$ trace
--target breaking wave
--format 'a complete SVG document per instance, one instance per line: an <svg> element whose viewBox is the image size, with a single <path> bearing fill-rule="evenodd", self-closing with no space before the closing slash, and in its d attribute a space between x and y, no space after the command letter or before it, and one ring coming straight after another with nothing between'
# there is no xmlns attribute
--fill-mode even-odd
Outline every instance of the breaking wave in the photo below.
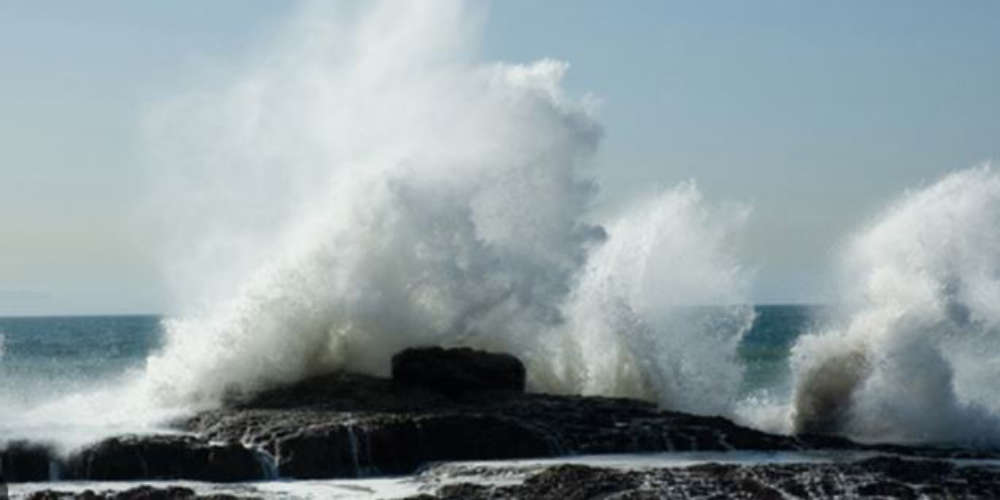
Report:
<svg viewBox="0 0 1000 500"><path fill-rule="evenodd" d="M845 313L840 321L825 330L801 337L793 350L792 362L796 380L790 423L795 431L845 434L869 441L996 444L1000 435L1000 356L1000 209L1000 176L987 166L953 173L927 188L907 193L850 242L845 258Z"/></svg>

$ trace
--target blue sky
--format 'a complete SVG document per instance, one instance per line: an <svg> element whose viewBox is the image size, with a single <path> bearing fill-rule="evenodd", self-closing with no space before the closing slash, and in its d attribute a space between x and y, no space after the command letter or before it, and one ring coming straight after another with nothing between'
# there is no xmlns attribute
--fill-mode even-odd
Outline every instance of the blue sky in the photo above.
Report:
<svg viewBox="0 0 1000 500"><path fill-rule="evenodd" d="M603 101L600 116L606 135L593 170L602 187L600 207L611 207L651 187L695 178L709 199L745 202L753 207L743 260L757 268L754 299L769 302L827 300L830 263L840 242L904 189L928 183L946 172L995 159L1000 149L1000 3L983 1L948 2L888 1L535 2L517 0L492 3L480 49L481 59L523 62L551 56L572 63L566 86L575 93L592 92ZM155 264L130 221L139 194L137 164L142 161L138 127L149 104L183 90L193 76L216 61L248 54L277 30L296 4L281 2L10 1L0 4L0 314L158 312L164 303Z"/></svg>

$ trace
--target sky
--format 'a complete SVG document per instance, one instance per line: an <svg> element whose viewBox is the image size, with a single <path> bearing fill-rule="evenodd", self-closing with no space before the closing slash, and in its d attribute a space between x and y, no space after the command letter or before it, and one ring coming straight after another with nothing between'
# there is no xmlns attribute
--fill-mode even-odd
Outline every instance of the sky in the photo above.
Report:
<svg viewBox="0 0 1000 500"><path fill-rule="evenodd" d="M938 2L908 1L636 1L628 2L507 0L490 4L480 49L482 61L526 62L548 57L570 62L566 85L572 93L597 95L605 136L591 170L601 189L596 208L608 210L654 187L695 179L707 198L744 203L752 207L741 258L756 271L752 299L761 303L830 301L830 264L846 238L904 190L928 184L947 172L996 159L1000 149L1000 3L990 1ZM135 229L135 207L141 203L141 122L152 104L183 91L195 74L217 61L248 54L274 34L297 5L291 2L195 1L167 2L14 0L0 3L0 315L134 313L162 313L166 295L152 251Z"/></svg>

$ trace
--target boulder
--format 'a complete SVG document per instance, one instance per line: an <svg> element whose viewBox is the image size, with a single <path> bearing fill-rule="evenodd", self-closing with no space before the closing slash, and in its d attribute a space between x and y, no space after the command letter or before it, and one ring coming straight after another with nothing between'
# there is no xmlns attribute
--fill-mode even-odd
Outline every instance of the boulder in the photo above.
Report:
<svg viewBox="0 0 1000 500"><path fill-rule="evenodd" d="M7 444L0 453L0 485L3 481L10 482L21 482L46 481L50 479L50 471L53 460L53 454L51 449L44 445L22 441L15 441Z"/></svg>
<svg viewBox="0 0 1000 500"><path fill-rule="evenodd" d="M454 395L472 391L498 390L523 392L525 387L525 368L522 362L511 354L493 353L465 348L422 347L407 349L393 356L391 363L392 379L396 384L429 387L446 394Z"/></svg>

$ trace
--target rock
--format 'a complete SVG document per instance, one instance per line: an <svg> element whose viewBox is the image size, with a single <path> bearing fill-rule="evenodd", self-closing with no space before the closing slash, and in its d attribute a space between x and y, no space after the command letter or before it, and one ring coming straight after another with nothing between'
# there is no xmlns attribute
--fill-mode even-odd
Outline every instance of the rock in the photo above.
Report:
<svg viewBox="0 0 1000 500"><path fill-rule="evenodd" d="M223 482L245 481L267 478L266 471L252 450L237 444L211 444L191 436L168 435L162 436L143 436L128 435L107 439L78 451L68 459L65 473L67 478L97 480L183 479Z"/></svg>
<svg viewBox="0 0 1000 500"><path fill-rule="evenodd" d="M46 481L50 479L50 474L53 463L53 451L45 445L23 441L15 441L7 444L0 454L0 478L7 482L17 482Z"/></svg>
<svg viewBox="0 0 1000 500"><path fill-rule="evenodd" d="M494 467L493 476L505 478L502 485L489 485L442 480L437 490L416 496L412 500L446 499L451 500L556 498L568 500L598 498L658 499L663 498L721 498L748 499L825 498L997 498L1000 493L1000 467L985 465L953 466L949 462L884 456L866 460L822 463L781 463L745 465L711 463L686 467L645 467L634 469L607 468L565 464L542 466L514 484L510 479L523 471ZM450 468L439 473L443 477L461 477L463 471ZM433 469L424 472L432 485L438 473ZM468 475L483 477L482 471L470 470ZM898 473L904 470L914 471L901 478Z"/></svg>
<svg viewBox="0 0 1000 500"><path fill-rule="evenodd" d="M554 456L558 451L544 432L526 426L515 420L490 415L450 414L446 413L408 417L379 415L342 422L312 424L267 443L264 447L275 456L279 477L302 479L363 476L412 473L422 464L435 461L543 457Z"/></svg>
<svg viewBox="0 0 1000 500"><path fill-rule="evenodd" d="M52 490L44 490L33 493L27 496L27 500L250 500L254 497L238 497L233 495L225 494L197 495L193 489L178 486L156 487L144 485L121 491L107 491L99 493L89 490L77 493Z"/></svg>
<svg viewBox="0 0 1000 500"><path fill-rule="evenodd" d="M490 353L466 348L445 349L440 347L409 348L393 356L391 364L393 382L406 385L426 386L448 394L456 394L471 391L498 390L523 392L525 387L525 369L520 360L509 354Z"/></svg>
<svg viewBox="0 0 1000 500"><path fill-rule="evenodd" d="M448 398L423 386L397 384L382 378L353 374L330 374L266 393L233 407L205 412L184 423L185 429L215 441L240 441L271 454L281 477L328 478L412 473L427 462L451 460L480 460L586 454L652 452L663 451L800 450L825 449L862 450L931 457L968 456L968 451L857 444L834 436L781 436L739 426L726 419L664 411L650 403L630 399L532 394L509 391L467 391ZM303 401L303 407L295 407L294 400ZM985 450L981 457L997 456Z"/></svg>
<svg viewBox="0 0 1000 500"><path fill-rule="evenodd" d="M348 412L359 411L409 412L454 404L451 399L437 391L423 387L395 385L391 379L343 372L336 372L301 381L297 383L265 391L239 402L228 405L227 409L285 409L299 412L314 411Z"/></svg>

